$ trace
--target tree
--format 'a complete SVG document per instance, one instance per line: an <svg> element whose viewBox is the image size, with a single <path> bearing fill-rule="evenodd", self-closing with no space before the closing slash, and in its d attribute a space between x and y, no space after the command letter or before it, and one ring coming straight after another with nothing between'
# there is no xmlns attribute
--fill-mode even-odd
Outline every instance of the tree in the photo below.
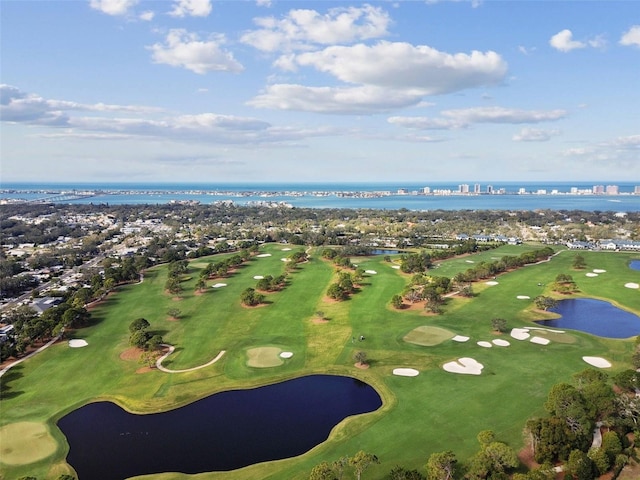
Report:
<svg viewBox="0 0 640 480"><path fill-rule="evenodd" d="M598 475L602 475L608 471L610 467L610 462L609 458L602 448L591 448L587 454L593 463Z"/></svg>
<svg viewBox="0 0 640 480"><path fill-rule="evenodd" d="M325 312L319 310L315 312L316 317L321 320L324 320L325 318Z"/></svg>
<svg viewBox="0 0 640 480"><path fill-rule="evenodd" d="M145 318L141 317L136 319L130 324L129 329L130 332L133 333L137 331L145 330L150 327L149 323Z"/></svg>
<svg viewBox="0 0 640 480"><path fill-rule="evenodd" d="M475 295L471 284L463 284L458 287L458 294L464 297L471 298Z"/></svg>
<svg viewBox="0 0 640 480"><path fill-rule="evenodd" d="M387 477L390 480L425 480L425 477L421 473L416 470L409 470L401 466L395 466L389 473Z"/></svg>
<svg viewBox="0 0 640 480"><path fill-rule="evenodd" d="M573 450L570 454L567 462L565 466L565 470L566 474L565 478L569 478L575 480L593 480L596 475L595 469L593 463L586 453L580 450Z"/></svg>
<svg viewBox="0 0 640 480"><path fill-rule="evenodd" d="M403 306L403 300L401 295L397 295L397 294L393 296L391 300L392 306L396 309L401 309Z"/></svg>
<svg viewBox="0 0 640 480"><path fill-rule="evenodd" d="M180 309L175 307L172 307L167 310L167 315L168 315L174 319L179 319L181 315L181 311Z"/></svg>
<svg viewBox="0 0 640 480"><path fill-rule="evenodd" d="M615 462L616 456L622 453L622 445L620 439L618 435L615 431L609 431L604 433L602 437L602 441L601 448L604 453L608 456L610 464L611 463Z"/></svg>
<svg viewBox="0 0 640 480"><path fill-rule="evenodd" d="M327 294L330 298L337 300L344 300L347 296L347 295L343 288L337 283L333 283L328 287Z"/></svg>
<svg viewBox="0 0 640 480"><path fill-rule="evenodd" d="M357 480L360 480L362 474L370 465L379 463L379 459L373 454L365 452L361 450L349 459L349 463L354 469Z"/></svg>
<svg viewBox="0 0 640 480"><path fill-rule="evenodd" d="M457 461L455 454L451 451L445 451L431 454L426 464L427 476L429 480L449 480L453 479L455 468Z"/></svg>
<svg viewBox="0 0 640 480"><path fill-rule="evenodd" d="M309 480L335 480L335 477L333 469L329 463L325 461L313 467L309 476Z"/></svg>
<svg viewBox="0 0 640 480"><path fill-rule="evenodd" d="M201 292L205 290L206 290L206 281L204 277L202 276L200 276L195 285L195 287L194 287L196 292Z"/></svg>
<svg viewBox="0 0 640 480"><path fill-rule="evenodd" d="M251 306L256 306L264 301L264 295L257 293L255 289L251 288L247 288L242 292L241 297L241 301L244 305Z"/></svg>
<svg viewBox="0 0 640 480"><path fill-rule="evenodd" d="M576 254L573 259L573 261L572 265L574 269L581 269L585 268L586 264L585 260L583 256L579 254Z"/></svg>
<svg viewBox="0 0 640 480"><path fill-rule="evenodd" d="M173 276L170 276L167 280L165 287L168 292L176 295L182 292L183 288L178 278Z"/></svg>
<svg viewBox="0 0 640 480"><path fill-rule="evenodd" d="M366 365L367 363L367 356L366 352L362 351L357 351L354 355L354 359L358 364L362 365Z"/></svg>
<svg viewBox="0 0 640 480"><path fill-rule="evenodd" d="M129 341L130 345L142 349L146 348L147 343L152 335L144 330L137 330L132 332L130 336Z"/></svg>
<svg viewBox="0 0 640 480"><path fill-rule="evenodd" d="M554 299L550 297L540 295L540 296L535 297L534 302L537 308L545 311L556 306L558 302Z"/></svg>
<svg viewBox="0 0 640 480"><path fill-rule="evenodd" d="M581 435L589 435L592 429L592 422L589 416L586 402L584 397L581 392L571 385L564 383L560 383L553 386L544 405L545 408L549 413L565 420L572 431Z"/></svg>
<svg viewBox="0 0 640 480"><path fill-rule="evenodd" d="M507 328L507 322L505 319L499 318L493 318L492 321L492 326L495 331L502 332L506 332Z"/></svg>

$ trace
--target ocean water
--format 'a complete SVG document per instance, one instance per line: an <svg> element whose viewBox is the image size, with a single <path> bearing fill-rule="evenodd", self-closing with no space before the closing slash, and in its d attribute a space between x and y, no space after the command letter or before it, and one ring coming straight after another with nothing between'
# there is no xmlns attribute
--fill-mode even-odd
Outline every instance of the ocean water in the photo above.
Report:
<svg viewBox="0 0 640 480"><path fill-rule="evenodd" d="M261 183L246 184L230 183L188 183L178 184L156 183L66 183L0 183L0 199L33 201L47 199L56 203L106 204L158 204L194 200L204 204L228 200L240 205L245 205L254 202L284 202L297 207L320 208L351 208L429 210L482 210L486 209L505 210L533 210L540 209L633 212L640 211L640 194L633 194L639 182L501 182L480 184L481 195L458 195L459 184L466 183L472 191L476 182L424 182L419 184L381 183ZM570 194L572 187L581 190L591 189L595 185L618 185L619 195L609 195ZM427 185L433 192L437 190L450 190L451 195L420 195L413 192L421 192ZM92 194L79 198L59 195L67 193L80 195L88 192ZM494 194L486 194L488 185L492 186ZM545 190L547 194L536 194L541 190Z"/></svg>

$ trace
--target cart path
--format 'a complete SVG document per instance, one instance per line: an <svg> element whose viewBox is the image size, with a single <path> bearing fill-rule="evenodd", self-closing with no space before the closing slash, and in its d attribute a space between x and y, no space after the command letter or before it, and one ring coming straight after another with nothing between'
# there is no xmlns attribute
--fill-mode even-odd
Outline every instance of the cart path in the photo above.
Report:
<svg viewBox="0 0 640 480"><path fill-rule="evenodd" d="M162 346L168 347L169 351L160 357L156 361L156 365L157 369L166 373L183 373L197 370L211 365L217 362L226 352L225 350L221 350L215 358L205 364L194 367L187 369L175 370L169 369L163 366L162 367L162 363L170 354L174 352L175 348L174 346L166 344Z"/></svg>

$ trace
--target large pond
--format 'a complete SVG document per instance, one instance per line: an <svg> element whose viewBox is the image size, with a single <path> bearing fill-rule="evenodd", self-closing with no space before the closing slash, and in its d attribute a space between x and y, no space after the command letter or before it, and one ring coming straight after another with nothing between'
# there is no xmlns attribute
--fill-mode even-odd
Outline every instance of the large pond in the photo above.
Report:
<svg viewBox="0 0 640 480"><path fill-rule="evenodd" d="M382 405L381 398L371 386L353 378L328 375L313 375L259 388L219 393L178 409L159 414L141 415L130 414L111 402L100 402L89 404L61 418L58 425L68 440L70 449L67 460L76 470L81 480L118 480L137 475L165 472L181 472L191 474L210 471L226 471L265 461L281 459L300 455L326 440L332 428L348 416L374 411Z"/></svg>
<svg viewBox="0 0 640 480"><path fill-rule="evenodd" d="M597 299L569 299L559 301L557 306L549 310L562 315L558 319L538 321L539 324L555 328L579 330L602 337L611 338L627 338L640 334L640 317L634 314L618 308L610 303L598 300Z"/></svg>
<svg viewBox="0 0 640 480"><path fill-rule="evenodd" d="M640 271L640 260L632 260L629 264L629 266L631 269Z"/></svg>

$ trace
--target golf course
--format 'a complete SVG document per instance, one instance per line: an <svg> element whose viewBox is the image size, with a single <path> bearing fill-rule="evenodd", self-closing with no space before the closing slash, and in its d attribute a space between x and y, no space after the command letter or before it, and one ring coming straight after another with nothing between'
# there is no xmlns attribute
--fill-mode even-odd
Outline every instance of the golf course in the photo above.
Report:
<svg viewBox="0 0 640 480"><path fill-rule="evenodd" d="M395 465L422 471L430 453L452 450L462 462L478 451L477 434L483 430L494 430L497 439L518 451L524 447L523 429L528 418L546 415L543 405L552 386L591 366L582 357L603 358L610 366L602 370L611 375L628 368L635 346L633 338L609 339L574 330L542 329L534 321L558 316L537 309L533 300L538 296L603 299L622 309L640 316L640 272L628 266L638 253L580 251L587 265L579 271L572 266L575 253L561 248L549 260L500 274L494 280L473 283L473 297L448 296L440 314L428 313L422 304L393 308L391 298L401 293L412 277L399 269L400 255L355 257L350 260L365 272L354 293L341 302L328 297L327 289L336 279L340 269L321 256L321 249L308 249L308 260L293 266L288 257L305 247L272 243L260 246L260 252L221 278L208 278L206 290L195 290L196 281L209 262L224 259L226 254L192 260L181 280L182 294L169 294L165 289L169 272L166 264L146 270L142 282L119 287L91 309L91 325L65 334L65 338L3 374L0 425L0 479L16 479L27 474L42 480L76 472L65 460L70 447L57 423L60 418L89 403L108 399L132 413L147 414L171 410L219 392L264 386L318 373L353 377L375 388L382 400L382 407L373 412L350 417L338 424L324 442L300 456L248 466L239 470L195 474L167 473L136 477L167 479L307 479L313 466L364 450L376 455L381 463L371 466L362 478L382 480ZM150 323L149 330L174 349L151 367L140 362L140 352L129 346L130 324L141 316ZM507 246L443 261L426 274L452 277L476 264L541 248L537 245ZM256 287L257 279L287 274L283 288L264 293L264 303L250 308L240 302L242 291ZM558 274L572 275L578 292L561 296L550 288ZM493 330L492 318L506 319L507 329L502 333ZM510 334L513 329L526 329L532 336L520 340ZM353 360L359 351L366 354L366 369ZM264 441L272 441L266 431Z"/></svg>

